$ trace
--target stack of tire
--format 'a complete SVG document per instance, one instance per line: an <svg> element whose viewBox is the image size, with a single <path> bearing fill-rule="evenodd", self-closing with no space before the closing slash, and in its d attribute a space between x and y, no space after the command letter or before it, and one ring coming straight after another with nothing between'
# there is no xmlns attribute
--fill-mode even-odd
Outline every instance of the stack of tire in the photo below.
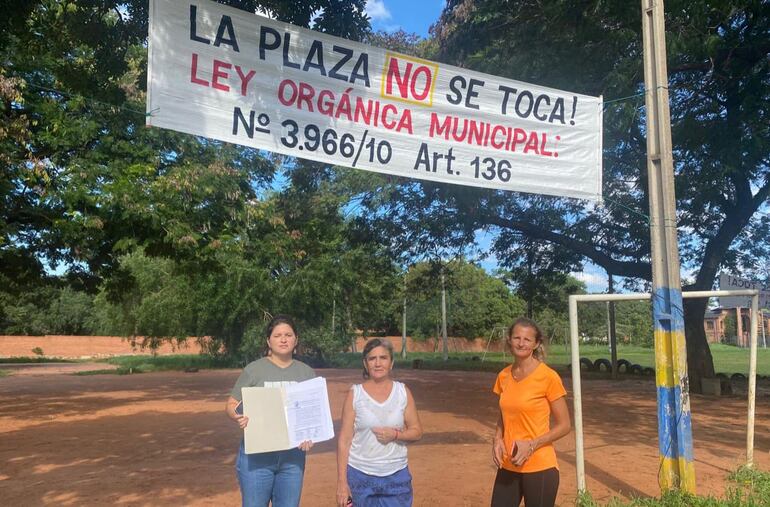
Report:
<svg viewBox="0 0 770 507"><path fill-rule="evenodd" d="M637 364L633 364L624 359L619 359L617 363L618 372L642 376L655 376L655 370L650 367L643 367ZM612 368L610 360L603 358L599 358L592 362L590 359L584 357L580 359L581 371L586 371L591 372L593 371L610 373Z"/></svg>

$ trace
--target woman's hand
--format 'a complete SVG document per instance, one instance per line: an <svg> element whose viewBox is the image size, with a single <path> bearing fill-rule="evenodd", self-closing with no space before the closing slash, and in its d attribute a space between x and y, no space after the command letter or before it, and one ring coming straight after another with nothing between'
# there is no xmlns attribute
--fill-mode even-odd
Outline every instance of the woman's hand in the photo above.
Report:
<svg viewBox="0 0 770 507"><path fill-rule="evenodd" d="M400 431L394 428L384 427L376 427L371 429L380 444L385 444L396 441L399 432Z"/></svg>
<svg viewBox="0 0 770 507"><path fill-rule="evenodd" d="M535 440L515 440L512 450L512 456L511 461L514 466L522 466L533 453L535 449Z"/></svg>
<svg viewBox="0 0 770 507"><path fill-rule="evenodd" d="M301 451L308 452L313 446L313 442L309 440L302 442L298 447Z"/></svg>
<svg viewBox="0 0 770 507"><path fill-rule="evenodd" d="M241 429L245 429L249 421L248 417L243 415L242 411L238 412L238 408L242 405L242 401L238 400L231 396L230 396L227 401L225 410L228 417L237 423Z"/></svg>
<svg viewBox="0 0 770 507"><path fill-rule="evenodd" d="M337 488L336 498L336 502L337 507L346 507L352 503L351 498L351 492L348 483L344 482L345 483L338 483Z"/></svg>
<svg viewBox="0 0 770 507"><path fill-rule="evenodd" d="M508 457L506 451L504 441L502 438L496 436L493 440L493 461L495 465L500 469L504 460Z"/></svg>

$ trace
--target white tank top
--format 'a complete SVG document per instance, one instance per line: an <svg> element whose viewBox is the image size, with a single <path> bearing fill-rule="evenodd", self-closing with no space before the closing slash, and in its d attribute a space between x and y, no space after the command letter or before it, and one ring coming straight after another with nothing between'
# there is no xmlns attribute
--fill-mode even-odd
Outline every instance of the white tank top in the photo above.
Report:
<svg viewBox="0 0 770 507"><path fill-rule="evenodd" d="M390 475L407 467L407 452L406 445L401 442L391 442L384 444L379 443L371 428L376 427L392 427L400 430L404 428L404 412L407 405L407 396L404 384L394 381L390 395L383 403L379 403L369 396L360 384L352 386L353 392L353 407L355 412L354 433L349 455L349 466L367 474L382 477Z"/></svg>

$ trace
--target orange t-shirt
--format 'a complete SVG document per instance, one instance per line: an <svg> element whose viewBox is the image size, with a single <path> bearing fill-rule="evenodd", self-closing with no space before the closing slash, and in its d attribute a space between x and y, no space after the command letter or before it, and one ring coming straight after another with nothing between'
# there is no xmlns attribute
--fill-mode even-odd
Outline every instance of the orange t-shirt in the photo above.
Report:
<svg viewBox="0 0 770 507"><path fill-rule="evenodd" d="M519 382L512 377L512 366L508 366L499 373L493 390L499 397L499 404L502 416L504 442L509 455L515 440L531 440L550 431L550 403L566 395L566 391L558 374L544 363L540 363L530 375ZM514 466L507 457L501 465L507 470L524 473L541 471L558 466L555 451L552 444L547 444L536 450L521 467Z"/></svg>

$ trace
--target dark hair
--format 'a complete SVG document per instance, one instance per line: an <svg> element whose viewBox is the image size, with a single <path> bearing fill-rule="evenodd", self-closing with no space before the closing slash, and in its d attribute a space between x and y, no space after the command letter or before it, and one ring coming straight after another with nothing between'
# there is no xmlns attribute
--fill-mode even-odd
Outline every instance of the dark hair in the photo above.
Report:
<svg viewBox="0 0 770 507"><path fill-rule="evenodd" d="M281 314L276 314L268 323L265 333L265 340L268 341L273 331L278 325L285 324L291 327L297 339L297 344L299 341L299 335L293 319L289 315ZM263 352L264 358L270 354L270 347L266 342Z"/></svg>
<svg viewBox="0 0 770 507"><path fill-rule="evenodd" d="M524 317L520 317L515 320L508 330L507 341L508 346L511 347L511 340L515 327L519 326L531 328L535 330L535 338L538 345L533 351L533 356L540 361L545 361L544 338L542 331L538 325L534 320Z"/></svg>
<svg viewBox="0 0 770 507"><path fill-rule="evenodd" d="M364 347L364 348L362 353L364 364L368 355L373 349L381 346L385 348L388 352L392 362L394 355L394 351L392 343L386 339L377 338L373 338L368 341ZM364 379L369 378L369 373L364 365L363 371L363 375Z"/></svg>

